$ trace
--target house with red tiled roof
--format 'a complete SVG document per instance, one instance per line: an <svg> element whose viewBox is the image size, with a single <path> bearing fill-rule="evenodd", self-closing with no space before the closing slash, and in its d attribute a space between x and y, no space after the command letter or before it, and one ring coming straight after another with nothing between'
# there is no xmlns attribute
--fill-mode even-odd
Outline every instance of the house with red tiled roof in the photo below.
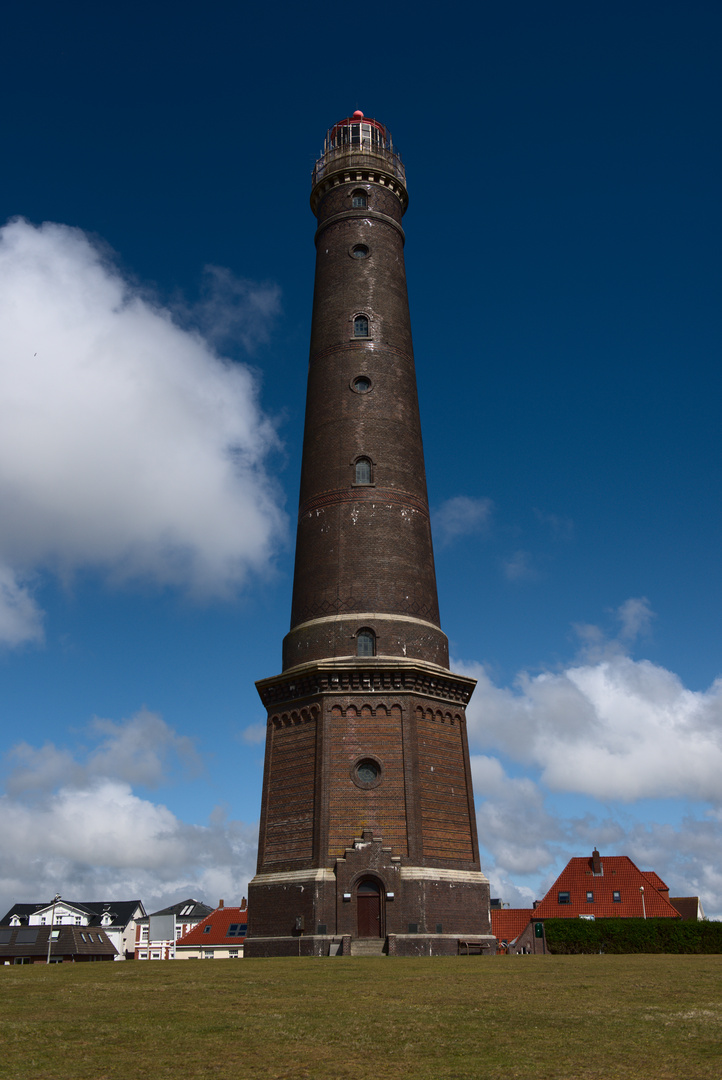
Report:
<svg viewBox="0 0 722 1080"><path fill-rule="evenodd" d="M492 907L490 911L491 917L491 930L498 943L498 952L515 951L514 946L517 940L527 928L533 912L533 908L519 909L514 909L506 907Z"/></svg>
<svg viewBox="0 0 722 1080"><path fill-rule="evenodd" d="M187 933L177 940L175 952L176 959L234 959L243 957L248 918L247 901L244 896L240 906L225 906L222 900L217 908Z"/></svg>
<svg viewBox="0 0 722 1080"><path fill-rule="evenodd" d="M546 950L543 926L544 919L554 918L680 918L680 912L670 903L668 887L654 871L642 871L626 856L601 857L596 848L590 858L572 858L542 900L536 903L533 909L503 909L492 912L492 929L498 940L508 941L508 951L514 953L542 953ZM523 921L524 925L514 938L509 936ZM502 934L497 931L497 922Z"/></svg>

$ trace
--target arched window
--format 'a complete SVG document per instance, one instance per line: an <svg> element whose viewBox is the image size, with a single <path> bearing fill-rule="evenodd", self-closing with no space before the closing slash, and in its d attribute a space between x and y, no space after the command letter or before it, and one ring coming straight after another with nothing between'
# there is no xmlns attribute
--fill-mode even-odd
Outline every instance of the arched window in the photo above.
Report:
<svg viewBox="0 0 722 1080"><path fill-rule="evenodd" d="M363 190L355 190L352 194L352 208L357 209L367 209L367 193Z"/></svg>
<svg viewBox="0 0 722 1080"><path fill-rule="evenodd" d="M363 315L358 315L354 317L353 324L353 331L354 337L368 337L369 333L369 321L367 316Z"/></svg>
<svg viewBox="0 0 722 1080"><path fill-rule="evenodd" d="M376 637L373 631L369 629L363 629L358 632L357 637L357 655L361 657L374 656L376 651Z"/></svg>
<svg viewBox="0 0 722 1080"><path fill-rule="evenodd" d="M361 485L368 485L372 483L372 465L370 459L364 457L358 459L355 464L355 483Z"/></svg>

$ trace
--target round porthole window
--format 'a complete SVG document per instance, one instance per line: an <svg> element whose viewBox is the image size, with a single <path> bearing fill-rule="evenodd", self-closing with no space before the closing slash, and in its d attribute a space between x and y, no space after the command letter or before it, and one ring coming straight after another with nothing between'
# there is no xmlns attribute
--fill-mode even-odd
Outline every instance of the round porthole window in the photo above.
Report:
<svg viewBox="0 0 722 1080"><path fill-rule="evenodd" d="M369 248L364 244L355 244L350 248L350 253L353 258L360 259L366 259L369 255Z"/></svg>
<svg viewBox="0 0 722 1080"><path fill-rule="evenodd" d="M351 386L354 391L360 394L365 394L369 392L372 386L371 381L367 376L358 376L352 381Z"/></svg>
<svg viewBox="0 0 722 1080"><path fill-rule="evenodd" d="M357 786L363 789L368 789L376 787L381 782L382 776L382 768L380 762L375 759L367 757L359 760L354 765L351 772L352 779Z"/></svg>

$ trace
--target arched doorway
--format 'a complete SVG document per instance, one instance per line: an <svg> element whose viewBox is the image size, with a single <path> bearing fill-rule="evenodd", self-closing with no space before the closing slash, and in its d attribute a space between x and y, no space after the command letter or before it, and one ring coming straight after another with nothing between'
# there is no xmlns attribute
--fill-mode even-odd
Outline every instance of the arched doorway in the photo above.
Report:
<svg viewBox="0 0 722 1080"><path fill-rule="evenodd" d="M382 918L381 889L378 881L371 879L363 879L357 887L357 930L359 938L378 938L382 936Z"/></svg>

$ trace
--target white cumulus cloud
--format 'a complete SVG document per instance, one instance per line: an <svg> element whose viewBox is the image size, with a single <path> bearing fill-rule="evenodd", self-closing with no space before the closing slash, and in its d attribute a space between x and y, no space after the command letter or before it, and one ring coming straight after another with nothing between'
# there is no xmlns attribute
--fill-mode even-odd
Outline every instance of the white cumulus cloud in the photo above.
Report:
<svg viewBox="0 0 722 1080"><path fill-rule="evenodd" d="M69 899L140 898L151 910L190 894L215 905L220 897L239 902L255 869L257 826L226 820L223 812L214 813L207 825L187 825L164 805L138 795L132 786L161 781L172 769L176 759L194 764L195 754L187 739L174 732L160 717L145 710L125 722L97 721L84 733L94 745L67 747L20 745L10 757L10 771L0 805L0 915L16 901L42 900L58 891Z"/></svg>
<svg viewBox="0 0 722 1080"><path fill-rule="evenodd" d="M223 360L199 333L179 328L168 311L152 303L118 273L103 250L79 230L47 222L38 228L18 219L0 229L0 642L11 645L41 637L43 619L33 595L33 573L51 571L67 576L84 567L99 569L115 579L142 578L203 594L222 595L241 586L249 574L265 572L276 540L285 530L279 492L266 469L267 456L278 445L274 425L259 406L257 378L247 366ZM278 301L271 287L254 291L241 282L220 336L231 332L249 345L261 338ZM209 304L208 323L222 319L222 293L235 291L226 271Z"/></svg>
<svg viewBox="0 0 722 1080"><path fill-rule="evenodd" d="M445 501L436 511L433 519L434 535L438 537L441 545L449 544L460 537L482 532L488 528L494 508L493 500L483 497L455 496Z"/></svg>
<svg viewBox="0 0 722 1080"><path fill-rule="evenodd" d="M520 673L513 688L497 688L481 665L467 665L464 670L479 680L468 711L472 745L500 750L512 760L538 767L542 781L552 790L583 793L601 799L634 800L653 797L679 797L719 801L722 795L722 679L705 692L687 690L676 675L650 662L620 655L597 663L581 664L559 672Z"/></svg>
<svg viewBox="0 0 722 1080"><path fill-rule="evenodd" d="M510 688L496 685L483 665L452 662L452 668L479 680L467 711L480 841L486 857L485 869L493 883L516 903L520 893L513 878L537 877L541 896L570 857L590 852L595 845L609 854L627 854L643 869L654 869L669 883L673 895L700 895L709 916L719 917L722 910L722 836L719 829L722 806L722 678L704 691L690 691L676 674L648 660L634 660L625 652L633 639L648 632L654 615L646 598L631 598L614 611L619 633L609 640L597 625L576 627L582 641L582 655L562 669L534 674L522 671Z"/></svg>

